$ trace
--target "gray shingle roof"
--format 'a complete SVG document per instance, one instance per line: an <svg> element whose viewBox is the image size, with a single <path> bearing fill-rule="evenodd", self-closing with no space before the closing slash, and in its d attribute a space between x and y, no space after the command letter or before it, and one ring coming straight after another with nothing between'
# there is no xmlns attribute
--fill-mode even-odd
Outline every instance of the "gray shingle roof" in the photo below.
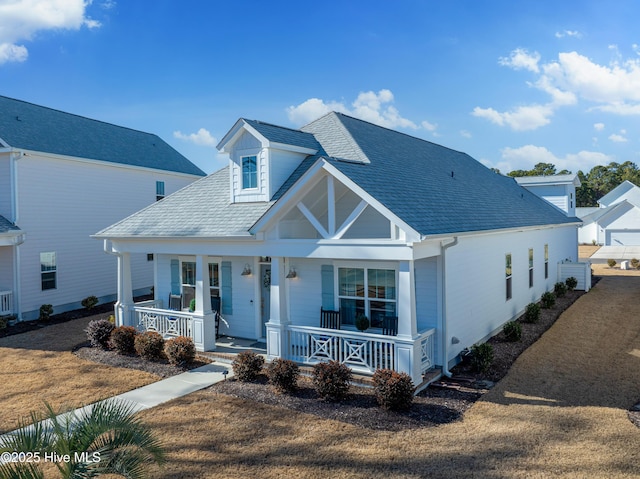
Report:
<svg viewBox="0 0 640 479"><path fill-rule="evenodd" d="M254 120L242 119L248 124L254 128L267 139L274 142L302 147L316 150L320 150L320 145L316 139L312 134L275 125Z"/></svg>
<svg viewBox="0 0 640 479"><path fill-rule="evenodd" d="M157 237L205 237L244 236L249 234L248 230L271 206L273 202L245 203L230 204L230 194L229 169L226 167L187 186L175 193L141 210L96 234L97 237L130 237L134 236Z"/></svg>
<svg viewBox="0 0 640 479"><path fill-rule="evenodd" d="M580 222L578 218L570 218L553 206L517 184L514 179L493 172L466 154L420 139L337 113L331 113L305 127L305 135L314 134L322 148L318 155L308 156L285 182L270 202L230 204L230 185L228 167L190 185L159 202L100 232L96 236L109 237L146 236L151 237L214 237L248 235L250 229L319 158L325 159L422 235L437 235ZM309 137L292 134L290 130L261 123L261 134L269 135L269 140L290 136L308 141ZM339 158L327 156L329 151L343 155Z"/></svg>
<svg viewBox="0 0 640 479"><path fill-rule="evenodd" d="M110 162L195 175L204 176L205 173L161 139L155 135L67 113L22 101L0 96L0 139L10 147Z"/></svg>
<svg viewBox="0 0 640 479"><path fill-rule="evenodd" d="M21 231L21 229L11 222L2 216L0 214L0 234L13 233L17 233Z"/></svg>

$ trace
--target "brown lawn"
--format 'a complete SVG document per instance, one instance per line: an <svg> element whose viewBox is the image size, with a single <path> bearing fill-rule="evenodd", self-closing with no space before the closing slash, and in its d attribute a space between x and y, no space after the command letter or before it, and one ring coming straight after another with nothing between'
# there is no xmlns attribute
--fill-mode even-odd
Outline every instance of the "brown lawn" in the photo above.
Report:
<svg viewBox="0 0 640 479"><path fill-rule="evenodd" d="M640 400L640 321L635 310L640 287L640 277L613 276L619 270L608 270L608 275L564 313L549 331L517 360L509 374L467 412L463 421L434 428L415 429L398 432L380 432L256 402L216 394L214 390L205 390L142 413L144 420L151 424L167 445L170 460L164 468L154 471L153 477L168 478L260 477L265 478L412 478L426 477L505 478L640 478L640 431L627 418L627 409Z"/></svg>
<svg viewBox="0 0 640 479"><path fill-rule="evenodd" d="M70 351L78 344L87 340L84 331L92 316L46 327L27 333L0 338L0 405L0 433L12 430L16 427L19 419L28 415L33 410L42 411L45 400L57 408L63 405L71 405L75 407L118 394L155 381L158 377L141 371L111 367L79 359Z"/></svg>

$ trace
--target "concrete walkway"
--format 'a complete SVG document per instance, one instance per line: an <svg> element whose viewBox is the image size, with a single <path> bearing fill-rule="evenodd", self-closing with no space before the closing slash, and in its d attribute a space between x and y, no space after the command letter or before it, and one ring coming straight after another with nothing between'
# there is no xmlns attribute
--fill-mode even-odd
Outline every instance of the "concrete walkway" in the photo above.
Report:
<svg viewBox="0 0 640 479"><path fill-rule="evenodd" d="M613 259L619 262L623 260L640 259L640 246L603 246L588 259L593 263L606 263L608 259Z"/></svg>

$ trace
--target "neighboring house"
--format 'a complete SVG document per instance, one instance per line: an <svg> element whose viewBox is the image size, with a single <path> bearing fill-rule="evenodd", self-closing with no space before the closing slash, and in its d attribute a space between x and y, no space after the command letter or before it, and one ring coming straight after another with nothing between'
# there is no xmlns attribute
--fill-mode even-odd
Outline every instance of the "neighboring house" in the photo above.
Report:
<svg viewBox="0 0 640 479"><path fill-rule="evenodd" d="M635 246L640 245L640 188L629 181L624 181L598 201L600 208L578 208L577 213L583 222L583 226L579 229L579 242L587 244L593 243L608 246Z"/></svg>
<svg viewBox="0 0 640 479"><path fill-rule="evenodd" d="M576 188L580 187L581 183L577 174L565 174L563 175L535 176L518 177L514 179L518 182L517 183L550 203L566 213L567 215L572 217L576 215Z"/></svg>
<svg viewBox="0 0 640 479"><path fill-rule="evenodd" d="M230 157L229 166L94 235L105 242L105 250L119 256L119 295L116 307L118 324L137 325L169 334L191 334L199 351L216 349L215 312L221 312L219 334L265 341L269 359L284 357L306 364L333 359L346 363L356 371L369 374L383 366L409 373L416 384L420 384L424 373L435 366L446 369L456 363L462 350L490 337L562 278L559 264L565 260L578 261L577 232L579 222L518 185L515 180L492 172L469 155L338 113L330 113L298 130L240 118L217 146ZM155 301L134 305L129 278L137 273L129 258L140 251L155 254ZM356 330L356 318L363 313L371 320L366 332ZM192 298L196 299L194 312L185 311Z"/></svg>
<svg viewBox="0 0 640 479"><path fill-rule="evenodd" d="M0 315L14 315L20 319L38 318L40 305L52 304L56 312L79 308L82 298L95 295L103 301L114 300L117 287L114 275L116 259L105 254L101 247L90 235L119 219L140 209L204 176L202 171L157 136L70 114L10 98L0 96ZM147 291L153 283L153 262L145 254L136 256L133 289Z"/></svg>

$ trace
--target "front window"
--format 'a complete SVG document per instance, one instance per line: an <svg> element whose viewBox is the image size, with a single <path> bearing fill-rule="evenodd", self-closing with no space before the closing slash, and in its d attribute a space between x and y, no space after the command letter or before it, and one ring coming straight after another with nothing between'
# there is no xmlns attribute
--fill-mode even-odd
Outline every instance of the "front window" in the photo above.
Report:
<svg viewBox="0 0 640 479"><path fill-rule="evenodd" d="M534 275L533 274L534 268L533 263L534 265L533 258L533 250L531 247L529 250L529 288L533 287L533 279Z"/></svg>
<svg viewBox="0 0 640 479"><path fill-rule="evenodd" d="M219 265L216 263L209 263L208 268L209 266L209 277L210 293L211 297L220 297L219 271Z"/></svg>
<svg viewBox="0 0 640 479"><path fill-rule="evenodd" d="M41 273L41 289L44 290L57 289L57 273L56 252L46 252L44 253L40 253Z"/></svg>
<svg viewBox="0 0 640 479"><path fill-rule="evenodd" d="M257 188L257 156L248 156L242 158L242 189L248 189Z"/></svg>
<svg viewBox="0 0 640 479"><path fill-rule="evenodd" d="M165 196L165 182L163 181L156 181L156 201L158 201L164 198Z"/></svg>
<svg viewBox="0 0 640 479"><path fill-rule="evenodd" d="M191 300L195 298L196 272L196 262L188 262L182 262L182 308L189 308ZM209 279L210 297L220 297L220 286L219 267L218 263L208 263L209 273Z"/></svg>
<svg viewBox="0 0 640 479"><path fill-rule="evenodd" d="M381 328L385 317L397 317L396 284L396 270L360 268L338 268L339 289L338 294L342 319L342 323L348 325L355 325L355 320L359 315L364 314L369 318L371 327Z"/></svg>
<svg viewBox="0 0 640 479"><path fill-rule="evenodd" d="M505 259L506 286L506 300L510 300L512 297L512 258L511 254L506 254Z"/></svg>

